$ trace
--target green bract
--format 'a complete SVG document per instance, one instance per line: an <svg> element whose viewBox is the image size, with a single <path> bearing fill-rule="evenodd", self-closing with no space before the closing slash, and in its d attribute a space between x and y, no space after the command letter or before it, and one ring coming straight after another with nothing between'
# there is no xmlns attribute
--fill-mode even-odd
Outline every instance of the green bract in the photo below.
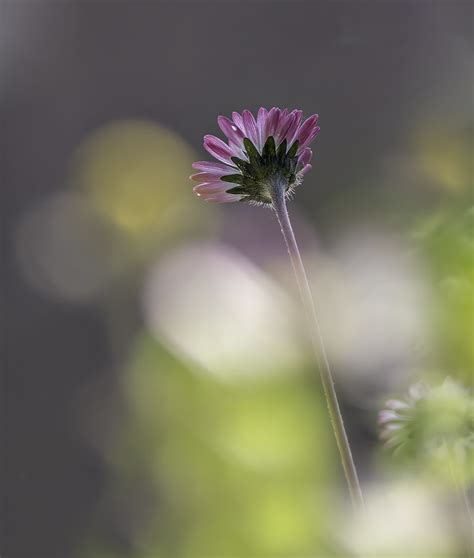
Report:
<svg viewBox="0 0 474 558"><path fill-rule="evenodd" d="M298 141L294 142L287 152L287 139L283 140L277 150L274 137L270 136L265 143L261 155L254 145L248 138L244 138L243 142L249 160L247 161L232 156L232 161L240 170L242 174L233 174L221 177L222 181L239 184L227 190L228 193L242 195L241 201L248 201L263 204L271 204L271 189L276 184L283 184L286 192L290 191L297 185L298 147Z"/></svg>

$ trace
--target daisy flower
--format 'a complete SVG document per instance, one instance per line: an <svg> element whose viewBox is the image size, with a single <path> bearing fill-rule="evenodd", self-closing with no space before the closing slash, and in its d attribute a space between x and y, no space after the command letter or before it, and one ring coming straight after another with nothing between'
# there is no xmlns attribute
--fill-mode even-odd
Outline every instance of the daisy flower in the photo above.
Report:
<svg viewBox="0 0 474 558"><path fill-rule="evenodd" d="M448 377L439 386L429 386L423 383L418 383L410 387L406 396L400 399L393 399L386 401L384 409L379 412L378 419L380 430L380 437L386 448L392 448L398 453L403 452L407 455L418 456L425 453L432 456L447 446L459 453L469 452L473 449L474 435L474 403L467 389L459 383Z"/></svg>
<svg viewBox="0 0 474 558"><path fill-rule="evenodd" d="M289 195L302 181L304 176L311 168L310 161L313 155L309 145L319 132L318 115L312 115L304 121L302 110L279 109L274 107L270 110L260 108L256 117L248 110L232 113L232 120L222 115L217 120L220 128L227 138L227 143L212 135L204 136L203 146L218 162L197 162L192 165L198 172L189 178L200 183L194 187L194 192L208 202L221 203L241 201L267 205L272 203L273 191L277 184L284 184L285 195Z"/></svg>
<svg viewBox="0 0 474 558"><path fill-rule="evenodd" d="M223 116L218 116L218 124L228 139L227 143L212 135L204 135L204 147L218 162L197 162L192 165L198 172L189 178L198 182L193 191L208 202L221 203L243 201L272 207L276 215L286 244L297 282L310 335L312 342L333 429L354 509L358 511L364 507L361 489L344 426L326 353L307 277L287 210L286 201L311 167L312 152L309 145L319 132L318 115L313 115L304 120L302 110L274 109L260 108L256 117L247 109L241 113L234 112L231 120Z"/></svg>

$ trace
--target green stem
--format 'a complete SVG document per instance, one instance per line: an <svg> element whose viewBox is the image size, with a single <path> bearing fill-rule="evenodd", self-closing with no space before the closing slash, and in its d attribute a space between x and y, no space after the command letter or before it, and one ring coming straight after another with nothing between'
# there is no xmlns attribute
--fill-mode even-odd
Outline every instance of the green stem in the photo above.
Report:
<svg viewBox="0 0 474 558"><path fill-rule="evenodd" d="M334 383L325 349L312 295L303 263L291 224L286 205L284 184L278 182L273 184L271 190L272 204L281 228L284 239L286 243L298 286L308 326L310 331L311 339L320 373L331 422L354 509L360 512L364 507L363 498L358 477L335 391Z"/></svg>

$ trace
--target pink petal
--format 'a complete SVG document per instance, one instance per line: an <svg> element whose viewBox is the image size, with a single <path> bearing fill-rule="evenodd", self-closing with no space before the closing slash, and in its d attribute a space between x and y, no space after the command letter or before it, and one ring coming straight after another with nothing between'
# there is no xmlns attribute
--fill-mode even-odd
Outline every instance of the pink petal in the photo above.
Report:
<svg viewBox="0 0 474 558"><path fill-rule="evenodd" d="M193 191L199 195L206 194L215 194L220 192L224 192L229 189L229 185L221 181L219 182L212 182L202 183L193 187Z"/></svg>
<svg viewBox="0 0 474 558"><path fill-rule="evenodd" d="M235 171L235 167L224 164L211 161L199 161L192 164L192 167L198 170L206 172L218 173L222 171L224 175L225 174Z"/></svg>
<svg viewBox="0 0 474 558"><path fill-rule="evenodd" d="M222 131L228 138L231 141L238 145L241 145L244 135L242 132L231 120L224 116L218 116L218 124Z"/></svg>
<svg viewBox="0 0 474 558"><path fill-rule="evenodd" d="M305 120L303 124L299 128L295 136L295 140L298 140L300 147L306 140L309 135L313 130L316 125L318 119L318 115L313 115Z"/></svg>
<svg viewBox="0 0 474 558"><path fill-rule="evenodd" d="M395 410L404 410L409 408L409 406L406 402L399 400L391 399L393 400L390 400L386 401L385 405L388 409Z"/></svg>
<svg viewBox="0 0 474 558"><path fill-rule="evenodd" d="M304 151L300 154L299 159L299 163L303 165L304 166L309 163L312 157L312 150L308 147L304 149Z"/></svg>
<svg viewBox="0 0 474 558"><path fill-rule="evenodd" d="M300 172L301 175L303 176L312 169L312 165L310 164L306 164Z"/></svg>
<svg viewBox="0 0 474 558"><path fill-rule="evenodd" d="M247 110L243 110L243 121L245 129L246 135L255 146L258 138L256 122L254 117L252 113Z"/></svg>
<svg viewBox="0 0 474 558"><path fill-rule="evenodd" d="M234 122L235 125L240 129L243 134L245 134L245 127L244 125L242 116L237 112L233 112L232 114L232 118Z"/></svg>
<svg viewBox="0 0 474 558"><path fill-rule="evenodd" d="M273 136L278 125L279 120L281 112L279 108L273 107L269 112L265 128L265 141L269 136Z"/></svg>
<svg viewBox="0 0 474 558"><path fill-rule="evenodd" d="M311 131L304 142L301 143L298 147L298 154L302 152L313 140L319 132L320 131L320 127L319 126L315 126Z"/></svg>
<svg viewBox="0 0 474 558"><path fill-rule="evenodd" d="M215 181L219 179L225 174L221 171L217 172L219 173L205 172L201 172L191 175L189 178L194 181L201 182L210 182Z"/></svg>
<svg viewBox="0 0 474 558"><path fill-rule="evenodd" d="M398 420L399 416L393 411L388 410L384 410L379 412L378 417L378 423L381 425L385 423L389 422L393 420Z"/></svg>
<svg viewBox="0 0 474 558"><path fill-rule="evenodd" d="M286 138L288 130L292 125L296 117L294 114L290 113L290 114L285 116L284 120L280 120L279 130L277 134L276 135L276 139L278 143L280 143Z"/></svg>
<svg viewBox="0 0 474 558"><path fill-rule="evenodd" d="M265 108L261 107L258 112L257 117L258 142L258 148L261 153L261 151L265 142L265 136L264 138L265 131L265 127L266 121L268 117L268 112Z"/></svg>
<svg viewBox="0 0 474 558"><path fill-rule="evenodd" d="M218 138L209 134L204 137L204 148L212 155L217 159L225 163L232 164L231 159L235 154L234 150L228 145Z"/></svg>
<svg viewBox="0 0 474 558"><path fill-rule="evenodd" d="M288 115L288 109L286 108L282 110L281 110L279 119L277 127L275 129L275 139L281 138L281 134L284 128L286 127Z"/></svg>
<svg viewBox="0 0 474 558"><path fill-rule="evenodd" d="M302 119L303 113L301 110L295 110L291 113L289 113L294 115L294 120L293 122L286 133L286 138L288 142L288 146L290 147L294 141L294 137L297 131L298 130Z"/></svg>

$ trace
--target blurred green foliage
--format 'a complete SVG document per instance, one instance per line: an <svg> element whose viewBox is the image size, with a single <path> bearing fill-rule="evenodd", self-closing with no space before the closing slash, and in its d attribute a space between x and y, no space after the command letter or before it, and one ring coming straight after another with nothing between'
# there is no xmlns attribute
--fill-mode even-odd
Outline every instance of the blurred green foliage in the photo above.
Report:
<svg viewBox="0 0 474 558"><path fill-rule="evenodd" d="M428 218L420 229L418 235L423 256L427 262L431 278L431 287L433 294L433 305L430 310L432 317L436 351L436 362L452 376L460 378L469 386L473 385L474 354L474 208L464 206L442 211Z"/></svg>
<svg viewBox="0 0 474 558"><path fill-rule="evenodd" d="M277 378L249 380L228 384L179 361L145 333L139 338L129 367L124 371L123 384L129 412L120 435L110 447L108 457L114 463L121 482L133 492L135 479L147 479L149 496L154 502L152 513L131 537L134 547L133 556L178 557L210 556L307 555L321 550L327 527L328 488L334 475L334 455L324 407L311 380L302 373L293 372Z"/></svg>

